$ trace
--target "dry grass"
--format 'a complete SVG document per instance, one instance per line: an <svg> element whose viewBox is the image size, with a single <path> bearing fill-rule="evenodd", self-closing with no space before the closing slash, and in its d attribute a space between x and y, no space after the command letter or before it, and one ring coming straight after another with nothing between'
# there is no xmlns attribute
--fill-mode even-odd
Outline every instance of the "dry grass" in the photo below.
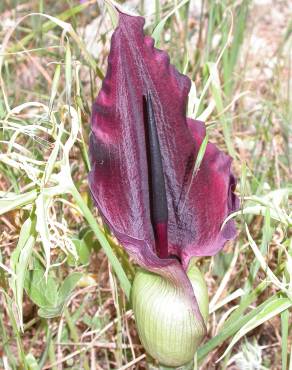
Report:
<svg viewBox="0 0 292 370"><path fill-rule="evenodd" d="M0 211L0 367L7 369L142 369L154 367L147 359L138 338L130 305L104 251L104 244L98 239L98 231L105 235L131 281L135 268L113 238L107 235L88 194L87 177L88 166L86 150L88 141L91 104L101 85L100 72L105 73L112 29L112 24L104 5L91 1L80 3L76 1L19 1L5 0L0 4L1 84L0 96L1 144L0 165ZM239 233L237 240L227 245L216 258L204 258L199 261L206 278L214 312L210 315L208 336L198 355L201 369L287 369L292 360L286 354L291 349L289 301L291 297L292 249L289 231L288 205L289 191L289 126L291 122L291 7L288 1L257 0L249 1L226 1L217 5L211 1L205 1L202 13L199 2L192 1L188 11L184 8L171 17L164 30L160 46L168 51L174 64L183 71L188 50L189 60L186 72L196 83L199 97L208 78L207 62L215 62L226 43L230 29L230 12L234 22L230 44L216 70L220 79L220 87L211 84L200 107L200 113L214 105L206 120L211 139L225 150L234 151L234 169L239 179L238 189L245 212L236 217ZM37 301L26 291L22 297L16 294L12 284L13 254L19 244L19 236L25 221L31 217L40 217L41 212L36 212L36 195L29 201L16 207L12 201L7 212L2 211L7 204L7 196L55 186L54 180L61 189L51 196L44 218L53 237L47 241L51 263L50 276L58 285L70 274L80 272L82 276L68 296L60 313L52 318L39 317ZM63 187L63 183L53 177L44 186L41 177L48 164L57 141L56 127L63 132L63 145L77 123L77 133L68 159L61 148L53 162L52 174L56 176L63 162L71 171L73 183L81 197ZM44 240L38 227L31 232L35 240L26 270L45 265ZM234 323L261 305L265 313L266 305L274 296L280 304L262 319L261 311L233 330ZM216 363L234 336L249 322L251 327L223 359ZM72 25L73 33L40 16L27 16L35 11L59 18ZM241 20L239 12L248 7L248 15L241 31L236 35ZM159 16L147 16L147 32L150 33ZM160 18L173 7L173 1L163 1ZM97 224L91 225L82 205L94 213ZM70 105L78 117L76 121L66 113L66 104ZM252 239L256 242L264 261L251 249ZM129 1L130 5L141 11L143 2ZM153 12L155 1L150 1L144 11ZM23 332L18 310L21 305L23 309ZM22 111L12 109L25 103L29 104ZM216 98L216 87L224 110ZM73 256L78 253L79 263Z"/></svg>

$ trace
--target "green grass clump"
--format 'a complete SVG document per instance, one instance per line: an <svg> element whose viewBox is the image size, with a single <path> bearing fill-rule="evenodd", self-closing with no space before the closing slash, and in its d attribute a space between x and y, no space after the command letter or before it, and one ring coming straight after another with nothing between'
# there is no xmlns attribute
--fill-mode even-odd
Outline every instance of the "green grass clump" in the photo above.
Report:
<svg viewBox="0 0 292 370"><path fill-rule="evenodd" d="M135 269L128 257L101 221L88 193L87 174L90 167L87 151L91 105L99 90L104 73L114 19L108 2L99 7L95 1L32 1L28 2L7 0L0 4L0 149L0 369L106 369L154 368L155 364L148 360L139 342L128 298ZM189 98L188 115L206 122L209 139L215 141L234 158L233 165L239 180L237 191L241 199L241 210L232 216L237 220L239 237L216 257L199 260L209 287L211 316L206 339L197 352L194 368L206 369L214 368L216 361L219 368L260 369L292 369L291 350L292 258L289 205L292 190L289 184L289 129L292 117L291 104L291 23L284 30L273 20L276 34L272 52L261 47L258 57L253 49L258 29L265 20L260 17L263 11L268 18L271 10L266 4L261 8L251 0L203 1L199 9L196 1L149 1L140 1L136 7L137 13L146 14L147 32L155 38L156 45L168 51L175 66L191 78L193 83ZM288 2L278 9L288 21Z"/></svg>

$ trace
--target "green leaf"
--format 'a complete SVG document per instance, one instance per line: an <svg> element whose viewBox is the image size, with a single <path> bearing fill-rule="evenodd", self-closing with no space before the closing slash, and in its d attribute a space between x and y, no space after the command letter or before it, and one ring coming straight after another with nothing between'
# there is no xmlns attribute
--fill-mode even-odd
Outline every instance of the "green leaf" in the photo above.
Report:
<svg viewBox="0 0 292 370"><path fill-rule="evenodd" d="M57 284L53 278L49 274L46 281L44 269L34 269L27 272L26 277L25 284L25 288L26 292L30 298L36 305L40 307L49 306L56 306L58 299L58 288Z"/></svg>
<svg viewBox="0 0 292 370"><path fill-rule="evenodd" d="M71 239L74 244L78 258L78 260L74 259L74 256L70 255L69 254L68 263L72 267L76 266L77 261L79 265L85 265L89 263L90 257L92 250L99 251L100 247L101 248L100 244L96 239L94 233L90 228L86 227L86 228L82 230L79 234L79 237L73 238Z"/></svg>
<svg viewBox="0 0 292 370"><path fill-rule="evenodd" d="M22 329L23 329L23 292L25 281L25 277L29 260L31 256L34 244L35 244L35 221L34 216L26 220L22 225L17 246L12 254L11 259L11 269L15 274L10 280L10 286L13 292L15 298L17 310L19 318L19 322Z"/></svg>
<svg viewBox="0 0 292 370"><path fill-rule="evenodd" d="M82 273L75 272L65 278L61 286L59 287L55 279L49 274L46 280L45 275L45 270L39 266L38 267L28 272L26 277L25 286L26 291L31 300L39 307L38 314L44 318L52 318L61 315L65 305L76 285L82 276Z"/></svg>
<svg viewBox="0 0 292 370"><path fill-rule="evenodd" d="M78 282L82 276L82 273L74 272L72 273L66 277L61 286L59 290L59 297L58 302L59 304L63 304L67 301L75 287Z"/></svg>
<svg viewBox="0 0 292 370"><path fill-rule="evenodd" d="M26 360L27 366L28 364L28 369L31 370L40 370L37 362L34 356L32 356L34 355L30 353L28 354L27 354L25 358Z"/></svg>
<svg viewBox="0 0 292 370"><path fill-rule="evenodd" d="M99 242L95 237L94 233L90 228L86 228L83 232L82 234L82 238L87 247L90 251L93 249L97 252L100 250L101 246Z"/></svg>
<svg viewBox="0 0 292 370"><path fill-rule="evenodd" d="M83 265L88 264L89 262L91 251L92 249L90 244L87 244L85 240L84 239L80 239L74 238L75 239L71 239L75 246L77 254L79 258L78 262Z"/></svg>
<svg viewBox="0 0 292 370"><path fill-rule="evenodd" d="M40 307L38 310L38 315L43 318L48 319L54 318L61 315L64 305L59 305L54 307L48 306Z"/></svg>
<svg viewBox="0 0 292 370"><path fill-rule="evenodd" d="M37 190L32 190L32 191L25 193L21 194L11 193L6 194L2 192L0 192L0 196L4 197L0 199L0 215L1 215L10 211L24 206L31 203L36 199L37 195Z"/></svg>

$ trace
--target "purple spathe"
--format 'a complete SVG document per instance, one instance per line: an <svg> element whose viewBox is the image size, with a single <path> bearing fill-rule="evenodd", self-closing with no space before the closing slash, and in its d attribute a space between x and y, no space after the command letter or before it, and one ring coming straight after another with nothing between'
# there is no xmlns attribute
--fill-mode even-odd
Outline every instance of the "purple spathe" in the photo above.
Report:
<svg viewBox="0 0 292 370"><path fill-rule="evenodd" d="M107 73L98 96L93 106L92 119L92 132L90 142L90 152L92 167L89 177L90 189L99 211L119 241L137 263L147 270L157 273L169 279L186 291L192 301L195 313L201 316L189 281L185 272L192 256L212 256L222 249L226 241L234 238L236 233L233 220L229 221L221 231L224 219L238 207L238 200L234 194L235 180L230 170L231 158L218 150L214 144L208 143L199 171L193 176L194 166L199 149L205 135L204 123L185 118L186 106L191 83L188 77L181 74L170 64L168 55L164 52L154 48L153 39L143 34L144 19L120 13L119 24L112 37ZM149 173L149 160L147 156L147 141L145 137L145 114L143 100L150 91L160 148L167 201L168 219L167 224L168 258L160 258L156 251L155 228L151 221Z"/></svg>

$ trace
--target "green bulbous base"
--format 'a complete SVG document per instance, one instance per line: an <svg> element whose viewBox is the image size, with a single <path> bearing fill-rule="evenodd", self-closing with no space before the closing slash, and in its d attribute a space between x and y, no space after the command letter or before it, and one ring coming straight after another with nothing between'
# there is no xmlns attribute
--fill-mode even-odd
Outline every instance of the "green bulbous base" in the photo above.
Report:
<svg viewBox="0 0 292 370"><path fill-rule="evenodd" d="M133 309L135 315L136 323L140 339L147 352L161 364L168 366L175 367L181 366L186 364L192 360L199 344L203 338L204 334L193 312L191 303L189 297L184 297L184 292L176 287L168 281L160 276L143 270L139 270L136 275L133 284L131 293ZM203 276L195 265L190 264L187 273L191 281L198 304L205 323L207 322L208 312L208 299L207 288Z"/></svg>

